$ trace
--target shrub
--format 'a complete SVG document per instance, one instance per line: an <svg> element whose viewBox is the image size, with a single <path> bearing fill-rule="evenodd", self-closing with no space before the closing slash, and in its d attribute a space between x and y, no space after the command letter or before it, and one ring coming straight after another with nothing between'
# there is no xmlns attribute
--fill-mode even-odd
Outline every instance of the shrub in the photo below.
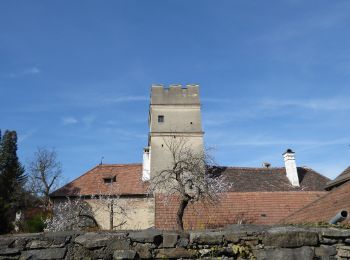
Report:
<svg viewBox="0 0 350 260"><path fill-rule="evenodd" d="M22 229L23 232L35 233L36 232L41 232L44 230L45 226L43 219L43 215L39 214L31 218L25 221L24 221Z"/></svg>

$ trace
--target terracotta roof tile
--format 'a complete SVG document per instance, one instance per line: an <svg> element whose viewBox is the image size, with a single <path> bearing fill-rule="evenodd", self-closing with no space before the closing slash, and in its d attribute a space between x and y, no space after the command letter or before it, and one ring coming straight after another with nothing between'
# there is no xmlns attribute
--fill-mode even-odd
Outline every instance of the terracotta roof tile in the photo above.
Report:
<svg viewBox="0 0 350 260"><path fill-rule="evenodd" d="M240 221L250 224L262 224L266 225L275 224L285 217L324 195L326 191L286 191L282 192L235 192L225 193L221 199L216 204L203 204L199 202L188 205L185 211L184 220L184 227L187 229L198 229L222 227L229 224L236 224ZM176 228L176 214L178 201L175 197L170 199L165 200L161 194L157 194L155 201L156 210L155 219L155 228L171 230Z"/></svg>
<svg viewBox="0 0 350 260"><path fill-rule="evenodd" d="M143 195L147 193L148 183L141 180L142 174L142 164L103 164L95 167L71 182L50 194L51 197L60 197L71 196L90 195L109 194L122 195ZM112 178L116 176L116 182L112 185L104 182L104 178Z"/></svg>
<svg viewBox="0 0 350 260"><path fill-rule="evenodd" d="M333 189L327 193L322 197L309 204L292 214L283 220L283 222L288 223L318 222L323 221L327 222L340 211L344 209L350 212L350 182L347 182L342 185ZM345 222L350 223L349 217Z"/></svg>

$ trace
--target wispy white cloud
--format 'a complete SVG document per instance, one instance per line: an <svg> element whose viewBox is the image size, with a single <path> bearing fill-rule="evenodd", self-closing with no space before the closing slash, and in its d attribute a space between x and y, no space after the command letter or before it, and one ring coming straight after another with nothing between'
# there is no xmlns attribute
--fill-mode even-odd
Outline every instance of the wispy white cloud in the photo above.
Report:
<svg viewBox="0 0 350 260"><path fill-rule="evenodd" d="M265 98L265 97L247 100L236 100L227 104L222 103L220 107L210 105L206 106L202 113L203 117L203 126L206 127L213 128L223 126L227 126L244 122L260 122L265 119L272 120L277 119L280 125L280 126L290 124L287 118L303 122L303 125L307 124L327 126L328 125L340 124L345 121L338 117L344 117L344 113L339 113L350 111L350 98L345 95L342 97L339 96L326 98L301 98L297 99L273 98ZM320 120L321 118L325 118L328 114L328 120ZM335 117L340 120L335 121Z"/></svg>
<svg viewBox="0 0 350 260"><path fill-rule="evenodd" d="M345 138L329 139L301 139L293 138L289 139L285 138L272 137L264 135L255 135L251 134L246 136L230 136L222 132L221 136L226 136L226 138L223 138L218 135L211 140L211 142L215 143L219 146L272 146L276 145L287 146L293 145L294 146L298 146L317 147L335 145L342 145L346 146L350 144L350 138L344 137ZM223 139L224 141L219 142Z"/></svg>
<svg viewBox="0 0 350 260"><path fill-rule="evenodd" d="M102 98L103 102L112 104L115 103L129 102L140 101L149 101L149 97L143 96L117 96L119 97Z"/></svg>
<svg viewBox="0 0 350 260"><path fill-rule="evenodd" d="M336 110L350 110L350 98L336 97L331 97L333 98L321 99L265 99L259 103L265 108L276 109L284 107L291 107L308 109L317 110L327 110L331 111Z"/></svg>
<svg viewBox="0 0 350 260"><path fill-rule="evenodd" d="M323 30L330 29L345 21L349 19L348 13L350 5L349 1L339 1L330 8L323 11L316 12L313 14L308 13L307 15L299 17L299 19L294 19L293 22L287 23L276 27L276 30L270 30L266 33L258 38L260 40L270 42L290 41L296 39L310 35L312 35L315 31L319 30ZM304 0L300 2L304 5Z"/></svg>
<svg viewBox="0 0 350 260"><path fill-rule="evenodd" d="M96 116L94 115L89 115L82 117L81 121L88 127L90 127L96 119Z"/></svg>
<svg viewBox="0 0 350 260"><path fill-rule="evenodd" d="M129 129L114 128L110 127L107 127L102 130L103 132L104 133L109 135L111 134L121 139L136 139L134 138L140 139L147 140L147 133L142 133L133 131Z"/></svg>
<svg viewBox="0 0 350 260"><path fill-rule="evenodd" d="M33 75L40 74L41 72L41 71L38 67L34 66L34 67L24 69L24 70L16 72L13 72L6 75L3 75L3 77L8 78L16 78L25 76L29 75Z"/></svg>
<svg viewBox="0 0 350 260"><path fill-rule="evenodd" d="M85 107L95 107L108 106L117 104L121 103L144 102L146 101L149 102L149 96L135 95L116 95L113 93L98 93L94 90L88 90L84 92L74 93L61 93L61 98L66 102L74 106Z"/></svg>
<svg viewBox="0 0 350 260"><path fill-rule="evenodd" d="M65 125L83 124L84 125L87 127L90 127L96 120L96 115L91 114L86 116L78 117L70 116L62 117L62 124Z"/></svg>
<svg viewBox="0 0 350 260"><path fill-rule="evenodd" d="M23 74L37 74L41 73L41 70L37 67L34 67L27 69L23 71Z"/></svg>
<svg viewBox="0 0 350 260"><path fill-rule="evenodd" d="M202 102L208 103L206 102L211 103L225 103L234 101L231 99L213 98L203 97L202 99L201 97L201 102L204 103Z"/></svg>
<svg viewBox="0 0 350 260"><path fill-rule="evenodd" d="M78 122L78 121L75 117L69 116L67 117L63 117L62 120L62 124L64 125L68 125L77 124Z"/></svg>

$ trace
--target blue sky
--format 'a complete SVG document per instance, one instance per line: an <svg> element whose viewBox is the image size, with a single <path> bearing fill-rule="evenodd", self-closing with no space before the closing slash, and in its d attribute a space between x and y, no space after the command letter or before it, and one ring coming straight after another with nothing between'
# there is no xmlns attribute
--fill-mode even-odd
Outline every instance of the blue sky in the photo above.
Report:
<svg viewBox="0 0 350 260"><path fill-rule="evenodd" d="M21 161L26 164L38 146L54 147L63 166L65 180L72 180L100 162L102 155L105 163L119 163L142 162L142 149L147 143L147 121L150 87L153 83L172 84L198 83L201 87L203 127L207 146L213 147L216 160L220 165L243 166L260 166L265 160L276 166L283 166L282 153L288 148L295 150L298 165L311 167L332 179L350 164L350 116L350 2L346 0L332 1L303 1L299 0L257 1L154 0L144 1L2 1L0 6L0 129L15 129L19 135L19 153Z"/></svg>

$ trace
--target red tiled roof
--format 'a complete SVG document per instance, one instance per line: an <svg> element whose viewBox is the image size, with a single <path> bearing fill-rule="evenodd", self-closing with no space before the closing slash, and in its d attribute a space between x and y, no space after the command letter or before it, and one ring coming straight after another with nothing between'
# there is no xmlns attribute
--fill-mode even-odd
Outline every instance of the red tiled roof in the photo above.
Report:
<svg viewBox="0 0 350 260"><path fill-rule="evenodd" d="M75 196L107 194L124 195L142 195L147 194L148 183L141 180L142 176L142 164L103 164L95 167L71 182L50 194L50 197L58 197ZM113 185L104 183L104 178L113 178L115 175L116 181Z"/></svg>
<svg viewBox="0 0 350 260"><path fill-rule="evenodd" d="M285 167L275 168L230 167L214 167L214 172L225 176L227 181L231 182L231 187L230 192L287 191L323 191L325 186L329 179L308 168L298 167L298 172L300 183L300 187L293 187L286 176ZM148 184L141 181L142 171L142 164L103 164L95 167L78 178L50 194L51 197L79 196L80 195L96 195L111 192L111 186L103 181L104 178L110 178L116 176L116 182L113 186L113 192L116 194L130 195L143 194L147 193Z"/></svg>
<svg viewBox="0 0 350 260"><path fill-rule="evenodd" d="M189 204L184 215L184 225L185 229L194 229L215 228L224 226L230 224L237 224L241 219L243 223L262 224L275 224L285 217L327 193L324 191L283 191L281 192L233 192L225 193L221 200L214 204L205 205L198 202L193 204ZM166 200L161 194L157 194L155 198L155 224L156 228L170 230L174 229L176 225L176 214L178 203L176 197Z"/></svg>
<svg viewBox="0 0 350 260"><path fill-rule="evenodd" d="M219 174L226 176L226 178L232 185L230 191L233 192L245 192L268 191L296 191L300 190L307 191L323 191L326 184L329 180L328 178L309 168L303 167L297 167L298 175L300 183L300 187L296 187L292 186L286 175L286 171L284 167L263 168L241 167L214 167L213 170Z"/></svg>
<svg viewBox="0 0 350 260"><path fill-rule="evenodd" d="M350 182L347 182L338 187L334 188L325 195L292 214L283 220L284 223L292 223L315 222L323 221L327 222L340 211L344 209L350 212ZM350 223L349 217L345 222Z"/></svg>

